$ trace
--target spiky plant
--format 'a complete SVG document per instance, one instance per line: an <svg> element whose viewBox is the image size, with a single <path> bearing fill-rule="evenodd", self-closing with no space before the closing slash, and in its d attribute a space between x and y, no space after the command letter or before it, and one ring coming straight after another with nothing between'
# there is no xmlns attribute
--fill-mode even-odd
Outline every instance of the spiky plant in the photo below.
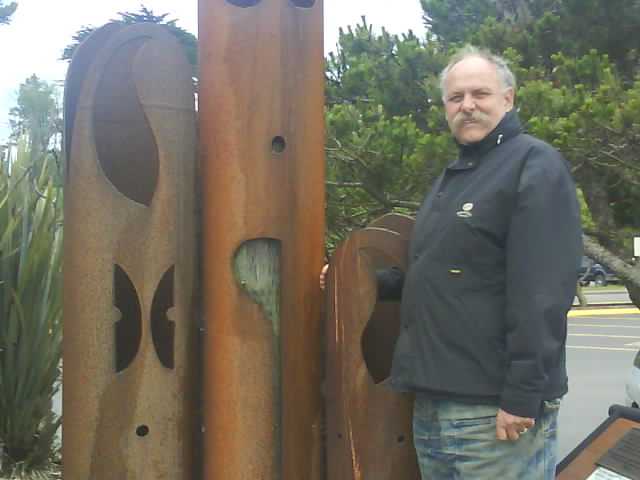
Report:
<svg viewBox="0 0 640 480"><path fill-rule="evenodd" d="M54 449L54 437L62 421L53 414L51 399L59 387L62 327L61 322L61 212L62 196L58 184L59 175L55 159L50 153L33 152L28 138L20 138L10 154L0 157L0 474L10 478L47 478L43 472L49 469Z"/></svg>

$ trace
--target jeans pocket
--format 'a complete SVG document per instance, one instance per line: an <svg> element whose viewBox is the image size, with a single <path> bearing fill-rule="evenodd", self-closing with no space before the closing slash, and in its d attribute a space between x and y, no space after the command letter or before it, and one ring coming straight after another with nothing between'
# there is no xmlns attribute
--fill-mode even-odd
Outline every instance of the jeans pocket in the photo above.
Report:
<svg viewBox="0 0 640 480"><path fill-rule="evenodd" d="M559 411L561 404L561 397L543 402L543 411L541 421L546 441L549 441L557 436L557 427L558 429L557 420Z"/></svg>
<svg viewBox="0 0 640 480"><path fill-rule="evenodd" d="M560 407L562 402L562 398L558 396L558 398L543 401L543 412L545 413L559 410Z"/></svg>
<svg viewBox="0 0 640 480"><path fill-rule="evenodd" d="M467 418L451 419L451 425L457 428L462 427L488 425L496 422L496 415L489 415L487 416L483 416L477 417Z"/></svg>

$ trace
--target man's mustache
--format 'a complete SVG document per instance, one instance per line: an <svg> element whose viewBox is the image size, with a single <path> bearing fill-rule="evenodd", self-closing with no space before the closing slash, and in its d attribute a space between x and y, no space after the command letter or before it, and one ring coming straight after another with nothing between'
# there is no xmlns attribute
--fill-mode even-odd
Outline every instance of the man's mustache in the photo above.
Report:
<svg viewBox="0 0 640 480"><path fill-rule="evenodd" d="M488 120L488 116L484 112L475 111L469 114L465 113L459 113L454 117L453 122L453 129L460 127L462 123L467 122L473 122L484 123Z"/></svg>

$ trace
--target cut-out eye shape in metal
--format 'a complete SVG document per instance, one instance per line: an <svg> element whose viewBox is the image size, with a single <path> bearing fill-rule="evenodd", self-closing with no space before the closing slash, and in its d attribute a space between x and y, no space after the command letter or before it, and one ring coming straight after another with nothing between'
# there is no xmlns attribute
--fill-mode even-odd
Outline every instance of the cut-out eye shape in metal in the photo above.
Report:
<svg viewBox="0 0 640 480"><path fill-rule="evenodd" d="M373 310L362 333L360 341L363 358L367 369L375 384L383 383L390 375L392 359L400 327L399 318L399 311L400 301L378 301ZM359 254L365 256L372 267L377 268L387 268L394 264L394 260L382 251L374 249L362 249Z"/></svg>
<svg viewBox="0 0 640 480"><path fill-rule="evenodd" d="M390 375L393 352L399 329L398 316L399 318L399 302L378 302L365 328L361 337L361 347L364 361L368 371L376 385L386 380Z"/></svg>
<svg viewBox="0 0 640 480"><path fill-rule="evenodd" d="M65 170L65 174L68 178L70 166L70 156L74 126L80 94L90 66L105 42L116 32L122 28L124 28L124 24L109 23L96 30L80 44L74 53L73 61L69 66L65 83L64 117L64 137L67 167Z"/></svg>
<svg viewBox="0 0 640 480"><path fill-rule="evenodd" d="M160 361L163 366L169 369L174 369L174 347L175 325L168 317L168 310L174 306L174 268L172 265L165 273L159 283L153 298L151 310L151 330L153 343L157 354Z"/></svg>
<svg viewBox="0 0 640 480"><path fill-rule="evenodd" d="M123 195L131 200L150 207L157 186L159 173L159 158L158 147L139 96L135 81L134 62L140 50L149 39L141 36L121 45L105 67L95 92L93 114L93 124L94 138L97 157L102 170L113 186Z"/></svg>
<svg viewBox="0 0 640 480"><path fill-rule="evenodd" d="M142 316L139 298L135 287L130 278L121 266L116 264L114 268L114 289L115 305L121 313L121 317L116 323L116 343L115 347L116 357L116 372L120 372L130 366L138 353L142 334ZM172 266L165 272L158 285L152 301L150 326L152 339L158 358L163 366L170 369L174 369L174 347L175 325L168 317L168 312L174 305L174 267Z"/></svg>
<svg viewBox="0 0 640 480"><path fill-rule="evenodd" d="M290 0L293 5L297 7L306 8L310 8L314 6L315 2L315 0Z"/></svg>
<svg viewBox="0 0 640 480"><path fill-rule="evenodd" d="M230 3L239 7L245 8L254 6L260 2L260 0L228 0L229 2Z"/></svg>
<svg viewBox="0 0 640 480"><path fill-rule="evenodd" d="M114 267L114 303L121 313L120 319L116 322L115 331L115 352L116 372L119 372L127 368L133 361L138 352L141 339L142 328L141 319L141 308L136 290L131 280L123 268L116 264Z"/></svg>

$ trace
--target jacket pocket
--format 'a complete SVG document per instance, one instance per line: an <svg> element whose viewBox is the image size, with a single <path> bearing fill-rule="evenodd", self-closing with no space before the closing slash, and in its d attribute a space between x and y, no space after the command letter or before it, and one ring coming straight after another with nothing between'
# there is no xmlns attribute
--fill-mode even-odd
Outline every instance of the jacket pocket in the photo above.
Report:
<svg viewBox="0 0 640 480"><path fill-rule="evenodd" d="M434 306L434 318L440 329L446 336L447 343L457 351L464 352L466 366L472 369L467 374L478 379L478 384L485 387L477 394L494 395L502 384L505 370L506 343L504 323L505 291L503 269L485 265L440 265L438 275L432 277L432 287L438 289L437 307Z"/></svg>

